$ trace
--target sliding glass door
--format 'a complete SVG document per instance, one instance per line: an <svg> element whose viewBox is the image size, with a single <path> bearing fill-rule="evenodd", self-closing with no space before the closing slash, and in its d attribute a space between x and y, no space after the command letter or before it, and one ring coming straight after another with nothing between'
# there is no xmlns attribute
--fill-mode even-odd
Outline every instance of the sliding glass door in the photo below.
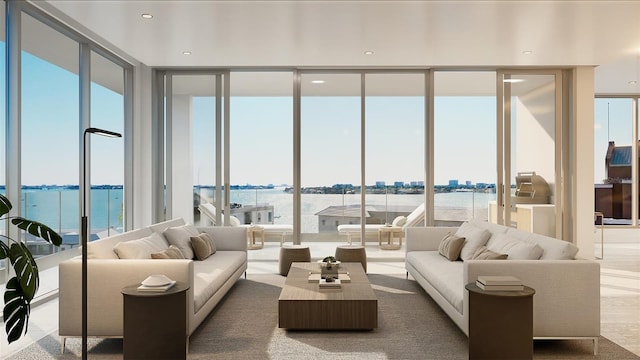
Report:
<svg viewBox="0 0 640 360"><path fill-rule="evenodd" d="M521 229L550 236L562 237L561 220L561 194L562 164L560 159L562 140L561 123L561 76L559 71L542 72L498 72L498 90L499 112L498 131L499 137L498 146L499 190L497 203L501 205L496 213L498 223L503 223Z"/></svg>

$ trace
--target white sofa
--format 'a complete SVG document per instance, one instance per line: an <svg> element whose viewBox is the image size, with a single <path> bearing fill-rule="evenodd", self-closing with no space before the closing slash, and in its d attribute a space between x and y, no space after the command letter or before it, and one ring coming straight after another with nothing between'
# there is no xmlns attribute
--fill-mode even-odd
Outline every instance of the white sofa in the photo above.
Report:
<svg viewBox="0 0 640 360"><path fill-rule="evenodd" d="M406 270L422 287L467 336L469 327L468 292L463 286L475 282L479 275L512 275L522 280L523 284L536 290L533 300L533 331L534 339L572 339L581 338L593 340L594 354L597 354L600 331L600 265L594 261L574 258L578 249L568 242L499 225L478 221L470 221L459 227L414 227L406 229ZM470 234L471 242L465 240L464 247L472 247L463 250L467 257L479 246L485 246L496 253L507 254L509 258L502 260L463 260L451 261L439 253L439 244L448 233L461 235ZM488 240L477 238L478 233L485 235L488 231Z"/></svg>
<svg viewBox="0 0 640 360"><path fill-rule="evenodd" d="M160 248L168 248L169 244L163 234L159 239L154 233L162 235L168 227L179 228L186 223L181 219L174 219L144 228L127 232L91 242L87 245L88 259L88 337L123 337L123 297L121 290L126 286L138 284L150 275L163 274L174 280L187 283L189 287L187 294L187 328L190 335L231 288L247 269L247 239L246 228L236 227L197 227L198 231L208 233L214 240L216 252L203 260L181 259L153 259L148 256L144 259L120 259L113 248L121 242L142 241L154 239L161 243ZM62 348L63 352L67 337L81 337L81 256L59 263L59 335L62 339Z"/></svg>

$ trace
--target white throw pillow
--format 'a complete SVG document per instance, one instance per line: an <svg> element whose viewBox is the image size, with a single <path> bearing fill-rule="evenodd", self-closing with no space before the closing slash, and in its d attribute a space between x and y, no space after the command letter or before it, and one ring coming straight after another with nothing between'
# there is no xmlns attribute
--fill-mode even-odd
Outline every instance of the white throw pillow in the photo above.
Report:
<svg viewBox="0 0 640 360"><path fill-rule="evenodd" d="M543 252L542 248L536 244L524 242L510 237L506 234L500 234L488 246L489 250L502 254L508 254L508 260L520 259L529 260L539 260Z"/></svg>
<svg viewBox="0 0 640 360"><path fill-rule="evenodd" d="M171 227L165 230L163 234L171 245L178 247L185 257L187 259L193 259L195 255L191 245L191 236L195 236L199 235L199 231L194 226L190 224L185 225L176 227Z"/></svg>
<svg viewBox="0 0 640 360"><path fill-rule="evenodd" d="M230 218L230 225L233 226L240 226L241 224L240 220L236 217L231 215Z"/></svg>
<svg viewBox="0 0 640 360"><path fill-rule="evenodd" d="M158 233L152 233L150 236L135 240L119 242L113 249L120 259L150 259L152 253L160 252L168 249L169 245Z"/></svg>
<svg viewBox="0 0 640 360"><path fill-rule="evenodd" d="M456 236L465 238L464 244L460 253L460 258L463 260L470 260L477 249L485 245L491 236L491 234L488 230L480 228L465 221L458 229L455 234Z"/></svg>
<svg viewBox="0 0 640 360"><path fill-rule="evenodd" d="M408 219L404 216L398 216L393 220L392 225L392 226L396 227L400 227L404 226L407 220Z"/></svg>

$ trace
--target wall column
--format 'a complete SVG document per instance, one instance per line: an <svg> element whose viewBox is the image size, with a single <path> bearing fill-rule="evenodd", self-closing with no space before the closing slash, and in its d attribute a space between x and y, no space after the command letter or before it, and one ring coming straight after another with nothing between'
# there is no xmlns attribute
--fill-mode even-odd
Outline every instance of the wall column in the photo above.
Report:
<svg viewBox="0 0 640 360"><path fill-rule="evenodd" d="M572 74L571 124L570 131L570 178L572 196L571 211L571 240L579 249L578 256L587 259L594 259L594 205L595 198L594 191L594 85L594 66L581 66L573 69Z"/></svg>

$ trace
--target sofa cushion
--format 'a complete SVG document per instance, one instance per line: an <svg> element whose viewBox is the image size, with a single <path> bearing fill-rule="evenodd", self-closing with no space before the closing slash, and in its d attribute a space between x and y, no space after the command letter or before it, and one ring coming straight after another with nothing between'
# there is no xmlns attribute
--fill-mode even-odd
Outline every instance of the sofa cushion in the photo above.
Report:
<svg viewBox="0 0 640 360"><path fill-rule="evenodd" d="M120 259L150 259L152 253L162 252L170 246L158 233L152 233L150 236L139 239L127 241L123 241L117 244L113 249L114 251Z"/></svg>
<svg viewBox="0 0 640 360"><path fill-rule="evenodd" d="M436 251L411 251L406 253L406 262L411 264L461 315L463 311L464 286L463 282L464 274L463 276L464 268L463 263L458 261L449 261L443 257Z"/></svg>
<svg viewBox="0 0 640 360"><path fill-rule="evenodd" d="M190 238L192 247L195 254L196 260L203 260L207 258L216 252L216 249L214 241L208 233L202 233L196 236L193 236Z"/></svg>
<svg viewBox="0 0 640 360"><path fill-rule="evenodd" d="M464 222L458 229L455 234L457 236L466 238L461 250L460 255L461 260L469 260L473 255L477 249L486 244L489 239L491 235L490 231L486 229L481 228L472 224L468 222Z"/></svg>
<svg viewBox="0 0 640 360"><path fill-rule="evenodd" d="M151 258L154 259L186 259L180 250L180 249L173 245L170 245L169 248L168 248L163 251L155 253L151 253Z"/></svg>
<svg viewBox="0 0 640 360"><path fill-rule="evenodd" d="M438 250L439 254L451 261L454 261L458 259L460 255L460 252L464 243L465 239L464 237L460 237L450 233L447 234L440 243Z"/></svg>
<svg viewBox="0 0 640 360"><path fill-rule="evenodd" d="M507 259L508 255L506 254L501 254L494 252L490 250L485 246L482 246L476 250L471 259L474 260L498 260Z"/></svg>
<svg viewBox="0 0 640 360"><path fill-rule="evenodd" d="M541 247L535 244L519 240L509 236L509 232L505 234L499 234L492 242L487 245L488 249L497 253L507 254L509 260L517 259L536 260L540 258L543 251Z"/></svg>
<svg viewBox="0 0 640 360"><path fill-rule="evenodd" d="M146 228L134 230L115 235L102 239L92 241L87 244L87 259L119 259L113 249L118 243L147 237L151 235L152 231Z"/></svg>
<svg viewBox="0 0 640 360"><path fill-rule="evenodd" d="M506 226L492 223L485 221L476 219L472 219L467 222L473 225L487 230L492 234L487 242L491 242L497 235L502 234L507 232L510 228Z"/></svg>
<svg viewBox="0 0 640 360"><path fill-rule="evenodd" d="M246 251L218 251L205 260L194 262L194 311L197 313L202 307L224 284L231 276L236 271L247 261L247 255Z"/></svg>
<svg viewBox="0 0 640 360"><path fill-rule="evenodd" d="M167 228L163 233L169 244L177 246L187 259L194 259L194 254L193 250L191 246L191 236L197 236L199 232L196 227L190 224L180 226Z"/></svg>
<svg viewBox="0 0 640 360"><path fill-rule="evenodd" d="M542 248L543 252L540 258L542 260L573 260L579 249L573 244L567 241L553 238L539 234L525 232L517 229L510 228L507 232L509 236L528 243L536 244Z"/></svg>

